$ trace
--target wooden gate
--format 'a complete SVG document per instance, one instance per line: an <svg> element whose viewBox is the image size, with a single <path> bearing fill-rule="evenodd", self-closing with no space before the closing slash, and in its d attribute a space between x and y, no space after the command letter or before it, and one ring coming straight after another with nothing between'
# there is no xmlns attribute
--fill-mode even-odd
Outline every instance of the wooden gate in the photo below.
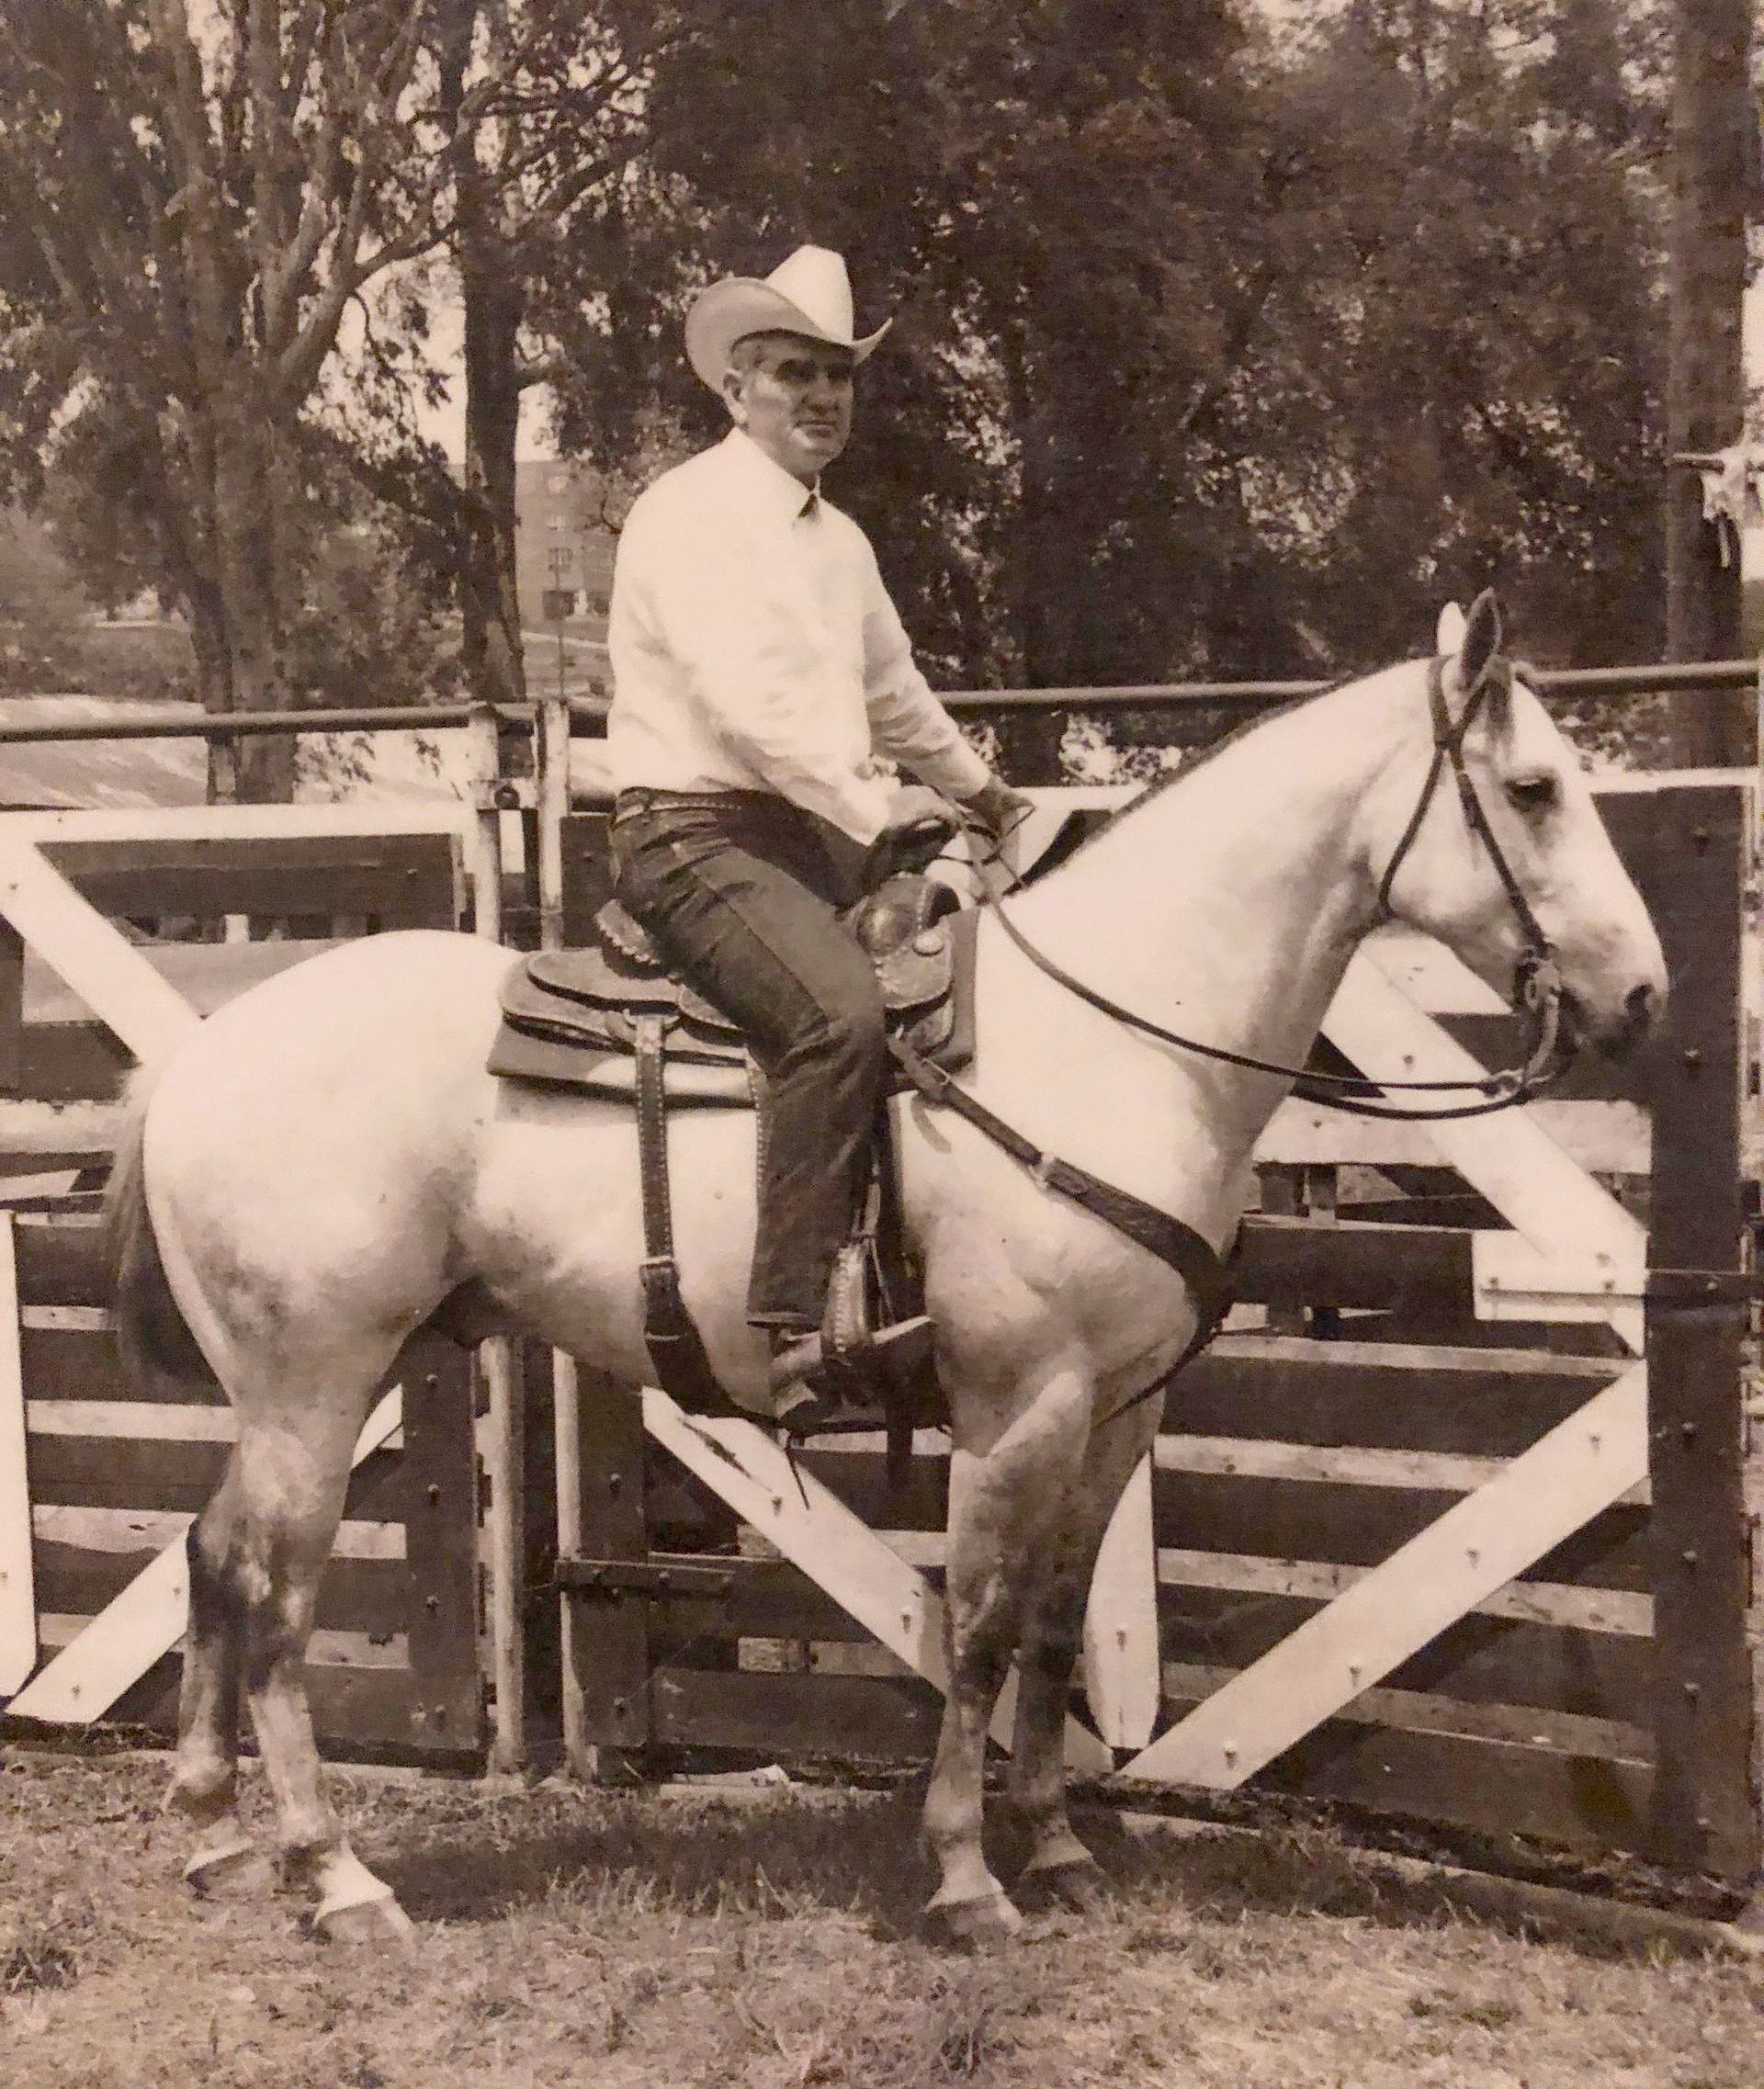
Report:
<svg viewBox="0 0 1764 2089"><path fill-rule="evenodd" d="M219 1388L174 1403L123 1383L112 1349L93 1197L34 1194L31 1184L108 1162L119 1084L134 1060L155 1056L232 992L342 936L382 927L456 926L466 909L462 816L273 806L156 813L10 814L0 819L0 1174L27 1185L0 1214L0 1708L6 1721L82 1725L104 1718L163 1730L172 1725L187 1588L183 1532L219 1481L233 1423ZM433 1336L406 1348L362 1434L338 1548L322 1587L311 1671L315 1722L332 1745L457 1758L478 1752L484 1730L478 1656L477 1495L469 1359Z"/></svg>
<svg viewBox="0 0 1764 2089"><path fill-rule="evenodd" d="M1668 1033L1644 1072L1588 1064L1551 1100L1498 1118L1428 1127L1361 1122L1291 1102L1269 1128L1230 1327L1169 1395L1155 1458L1123 1502L1093 1595L1069 1755L1082 1771L1219 1790L1259 1782L1493 1832L1645 1852L1681 1869L1745 1879L1758 1864L1751 1587L1758 1474L1748 1469L1741 1349L1749 1327L1747 1117L1756 1086L1744 903L1755 850L1753 791L1743 783L1637 782L1602 795L1606 819L1661 929L1675 985ZM757 1428L688 1419L655 1390L627 1397L596 1383L581 1398L582 1479L561 1514L569 1635L581 1653L565 1702L571 1745L709 1745L797 1755L911 1758L929 1752L939 1711L941 1530L962 1462L926 1432L903 1485L889 1486L879 1441L809 1452L803 1488ZM1513 1059L1510 1018L1437 947L1385 936L1356 962L1325 1032L1355 1065L1434 1078Z"/></svg>

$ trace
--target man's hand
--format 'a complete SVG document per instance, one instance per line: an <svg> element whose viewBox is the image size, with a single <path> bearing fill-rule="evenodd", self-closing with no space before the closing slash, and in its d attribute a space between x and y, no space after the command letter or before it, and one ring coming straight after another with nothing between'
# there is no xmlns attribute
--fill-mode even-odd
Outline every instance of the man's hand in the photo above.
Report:
<svg viewBox="0 0 1764 2089"><path fill-rule="evenodd" d="M961 801L964 810L980 820L996 841L1002 841L1035 808L1033 800L1012 788L997 775L990 775L981 788Z"/></svg>
<svg viewBox="0 0 1764 2089"><path fill-rule="evenodd" d="M923 869L962 828L962 816L947 799L926 785L912 784L897 785L881 830L870 846L864 882L871 890L893 875Z"/></svg>

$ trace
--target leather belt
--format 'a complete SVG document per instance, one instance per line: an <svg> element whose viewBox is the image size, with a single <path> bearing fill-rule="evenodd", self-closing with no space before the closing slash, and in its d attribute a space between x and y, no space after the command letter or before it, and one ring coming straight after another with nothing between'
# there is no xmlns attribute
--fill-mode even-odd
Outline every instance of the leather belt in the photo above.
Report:
<svg viewBox="0 0 1764 2089"><path fill-rule="evenodd" d="M615 795L613 815L615 819L656 810L732 812L761 809L793 809L786 801L768 792L737 788L718 792L688 792L640 786L623 788Z"/></svg>

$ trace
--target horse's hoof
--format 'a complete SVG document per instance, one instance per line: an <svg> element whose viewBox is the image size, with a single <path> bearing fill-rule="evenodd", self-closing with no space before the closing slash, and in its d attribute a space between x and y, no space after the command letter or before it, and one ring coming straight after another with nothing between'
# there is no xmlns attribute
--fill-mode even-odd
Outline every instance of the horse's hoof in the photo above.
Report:
<svg viewBox="0 0 1764 2089"><path fill-rule="evenodd" d="M267 1857L247 1837L241 1835L195 1851L183 1867L184 1883L202 1900L238 1899L271 1891L275 1877Z"/></svg>
<svg viewBox="0 0 1764 2089"><path fill-rule="evenodd" d="M390 1946L405 1952L415 1948L417 1934L413 1923L390 1892L379 1897L343 1905L322 1907L312 1918L313 1933L325 1943L356 1948L383 1949Z"/></svg>
<svg viewBox="0 0 1764 2089"><path fill-rule="evenodd" d="M1024 1903L1038 1910L1057 1907L1079 1913L1091 1912L1109 1897L1112 1889L1106 1873L1094 1858L1088 1855L1080 1858L1067 1858L1026 1869L1017 1878L1016 1891Z"/></svg>
<svg viewBox="0 0 1764 2089"><path fill-rule="evenodd" d="M964 1949L984 1949L996 1948L1017 1937L1023 1926L1023 1917L1002 1890L963 1901L934 1902L927 1907L924 1921L928 1939L937 1945Z"/></svg>

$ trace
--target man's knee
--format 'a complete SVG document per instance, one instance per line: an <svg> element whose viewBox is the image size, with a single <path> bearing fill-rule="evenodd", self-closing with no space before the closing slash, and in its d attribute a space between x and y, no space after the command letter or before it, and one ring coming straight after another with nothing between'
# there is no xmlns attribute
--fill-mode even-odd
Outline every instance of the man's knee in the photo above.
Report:
<svg viewBox="0 0 1764 2089"><path fill-rule="evenodd" d="M881 995L873 979L864 979L821 999L818 1016L804 1042L808 1050L819 1059L855 1070L879 1069L887 1058L887 1027Z"/></svg>

